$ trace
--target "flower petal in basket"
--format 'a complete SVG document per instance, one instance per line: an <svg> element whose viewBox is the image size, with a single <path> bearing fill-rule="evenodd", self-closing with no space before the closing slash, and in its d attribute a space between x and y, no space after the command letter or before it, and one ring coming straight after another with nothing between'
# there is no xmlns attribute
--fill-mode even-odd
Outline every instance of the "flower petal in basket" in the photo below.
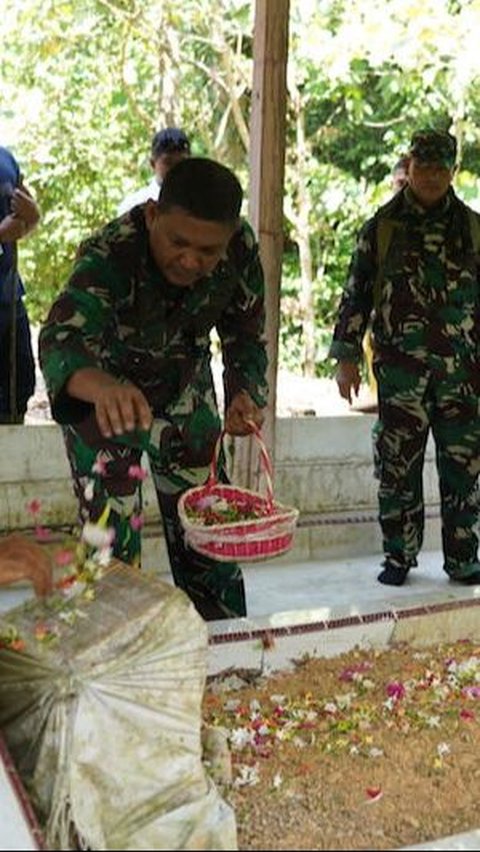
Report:
<svg viewBox="0 0 480 852"><path fill-rule="evenodd" d="M185 543L198 552L219 561L258 561L268 559L286 552L292 547L294 532L299 513L296 508L284 506L273 500L270 476L267 496L250 490L220 483L216 479L216 457L210 477L206 485L188 490L181 496L178 506L179 517L185 533ZM262 456L268 458L262 441Z"/></svg>

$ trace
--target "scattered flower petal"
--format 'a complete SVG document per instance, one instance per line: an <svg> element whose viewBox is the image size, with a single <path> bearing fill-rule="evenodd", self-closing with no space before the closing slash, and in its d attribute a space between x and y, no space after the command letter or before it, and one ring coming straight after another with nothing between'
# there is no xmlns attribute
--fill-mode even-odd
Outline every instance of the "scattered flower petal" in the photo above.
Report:
<svg viewBox="0 0 480 852"><path fill-rule="evenodd" d="M56 552L54 558L55 563L60 567L64 567L69 565L73 562L75 558L75 554L73 551L64 549Z"/></svg>
<svg viewBox="0 0 480 852"><path fill-rule="evenodd" d="M37 499L33 499L28 503L26 504L26 508L29 514L36 516L40 512L41 508L41 502Z"/></svg>
<svg viewBox="0 0 480 852"><path fill-rule="evenodd" d="M378 758L383 756L385 752L381 749L376 747L371 747L368 753L370 757L374 758Z"/></svg>
<svg viewBox="0 0 480 852"><path fill-rule="evenodd" d="M467 686L462 689L462 694L466 697L473 698L477 699L480 698L480 686Z"/></svg>
<svg viewBox="0 0 480 852"><path fill-rule="evenodd" d="M388 697L392 698L396 701L400 700L404 698L406 694L406 690L403 684L399 682L392 682L387 685L386 692Z"/></svg>
<svg viewBox="0 0 480 852"><path fill-rule="evenodd" d="M366 794L368 798L369 802L374 802L379 800L382 798L383 794L381 787L367 787L366 790Z"/></svg>
<svg viewBox="0 0 480 852"><path fill-rule="evenodd" d="M466 709L462 709L459 714L461 719L465 721L471 721L475 720L475 714L471 711Z"/></svg>
<svg viewBox="0 0 480 852"><path fill-rule="evenodd" d="M241 765L237 767L239 773L232 785L237 788L247 786L253 786L259 783L259 774L257 765L251 766L245 765Z"/></svg>
<svg viewBox="0 0 480 852"><path fill-rule="evenodd" d="M84 526L82 532L82 539L88 544L96 548L109 547L115 536L115 532L113 528L106 528L94 523L88 522Z"/></svg>
<svg viewBox="0 0 480 852"><path fill-rule="evenodd" d="M272 785L273 789L279 789L280 787L283 783L283 779L282 775L278 771L274 776L272 780Z"/></svg>
<svg viewBox="0 0 480 852"><path fill-rule="evenodd" d="M35 536L37 541L50 541L52 537L52 533L50 529L39 525L35 527Z"/></svg>

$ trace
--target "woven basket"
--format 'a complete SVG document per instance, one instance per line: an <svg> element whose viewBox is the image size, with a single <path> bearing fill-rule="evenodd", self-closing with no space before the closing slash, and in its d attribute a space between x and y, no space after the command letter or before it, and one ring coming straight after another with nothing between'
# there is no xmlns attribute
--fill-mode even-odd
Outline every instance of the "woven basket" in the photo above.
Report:
<svg viewBox="0 0 480 852"><path fill-rule="evenodd" d="M262 470L267 486L265 495L232 485L227 485L219 482L217 476L218 457L225 432L221 433L216 446L207 483L203 486L190 489L181 496L178 506L179 517L185 534L185 542L193 549L218 561L240 560L246 562L261 561L287 552L292 545L294 532L299 512L296 508L284 506L274 501L272 486L272 467L268 452L259 432L254 433L259 445ZM189 511L202 510L207 507L214 511L217 501L239 510L247 510L255 514L254 518L246 520L206 523L203 519L190 517Z"/></svg>

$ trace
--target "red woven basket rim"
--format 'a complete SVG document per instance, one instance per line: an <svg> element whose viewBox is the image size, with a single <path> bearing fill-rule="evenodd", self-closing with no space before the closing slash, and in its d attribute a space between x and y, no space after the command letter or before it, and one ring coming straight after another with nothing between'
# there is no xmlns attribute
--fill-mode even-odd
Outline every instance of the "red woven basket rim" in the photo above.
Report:
<svg viewBox="0 0 480 852"><path fill-rule="evenodd" d="M273 521L279 522L296 521L300 511L293 507L288 507L273 500L272 509L269 513L255 518L229 522L222 524L214 524L208 525L197 523L186 515L185 505L192 499L221 492L222 496L225 497L225 492L229 493L242 494L252 497L265 504L269 502L265 496L251 490L232 485L218 483L210 486L205 485L190 489L181 496L178 505L178 511L181 522L185 529L194 529L203 530L214 533L242 527L256 527L263 521L271 523Z"/></svg>

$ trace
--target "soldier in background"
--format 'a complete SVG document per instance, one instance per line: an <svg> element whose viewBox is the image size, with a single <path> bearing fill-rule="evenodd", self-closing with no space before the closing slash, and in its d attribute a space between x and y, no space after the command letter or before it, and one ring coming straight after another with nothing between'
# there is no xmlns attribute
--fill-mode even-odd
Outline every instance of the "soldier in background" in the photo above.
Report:
<svg viewBox="0 0 480 852"><path fill-rule="evenodd" d="M404 155L398 159L393 168L391 178L391 187L393 192L396 193L402 190L408 183L408 170L410 158L406 155Z"/></svg>
<svg viewBox="0 0 480 852"><path fill-rule="evenodd" d="M224 367L225 408L224 427L230 435L246 435L262 423L267 391L263 270L259 261L258 246L250 226L239 218L242 199L241 186L232 171L209 159L187 158L169 170L163 181L158 201L149 200L112 222L81 245L70 280L53 305L39 339L40 359L55 419L62 424L82 520L98 521L108 505L115 530L114 555L130 564L140 562L138 495L139 465L143 449L148 449L175 584L186 590L203 618L215 619L246 615L243 577L237 563L217 563L185 547L177 510L178 498L187 488L205 483L220 427L210 362L210 331L215 326L221 343ZM153 449L145 444L154 419L160 433ZM86 486L94 468L98 473L98 490L92 495Z"/></svg>
<svg viewBox="0 0 480 852"><path fill-rule="evenodd" d="M185 133L181 129L173 127L167 127L155 133L152 139L150 154L150 165L153 172L152 178L149 184L128 195L123 199L118 208L118 215L122 215L137 205L144 203L149 199L158 200L159 191L164 178L170 168L190 155L191 151L190 141Z"/></svg>
<svg viewBox="0 0 480 852"><path fill-rule="evenodd" d="M478 416L480 301L478 257L480 216L458 199L451 185L456 166L456 139L449 133L428 129L413 134L409 152L408 187L398 193L363 226L353 255L329 354L338 361L336 378L341 396L350 401L359 390L363 335L373 312L374 368L378 386L379 422L377 449L379 460L379 518L383 535L384 563L377 580L388 585L403 585L422 545L424 528L423 469L426 445L430 429L436 445L436 462L440 485L444 570L453 581L468 584L480 583L476 527L478 512L476 486L480 469L480 420ZM383 246L381 259L377 248Z"/></svg>

